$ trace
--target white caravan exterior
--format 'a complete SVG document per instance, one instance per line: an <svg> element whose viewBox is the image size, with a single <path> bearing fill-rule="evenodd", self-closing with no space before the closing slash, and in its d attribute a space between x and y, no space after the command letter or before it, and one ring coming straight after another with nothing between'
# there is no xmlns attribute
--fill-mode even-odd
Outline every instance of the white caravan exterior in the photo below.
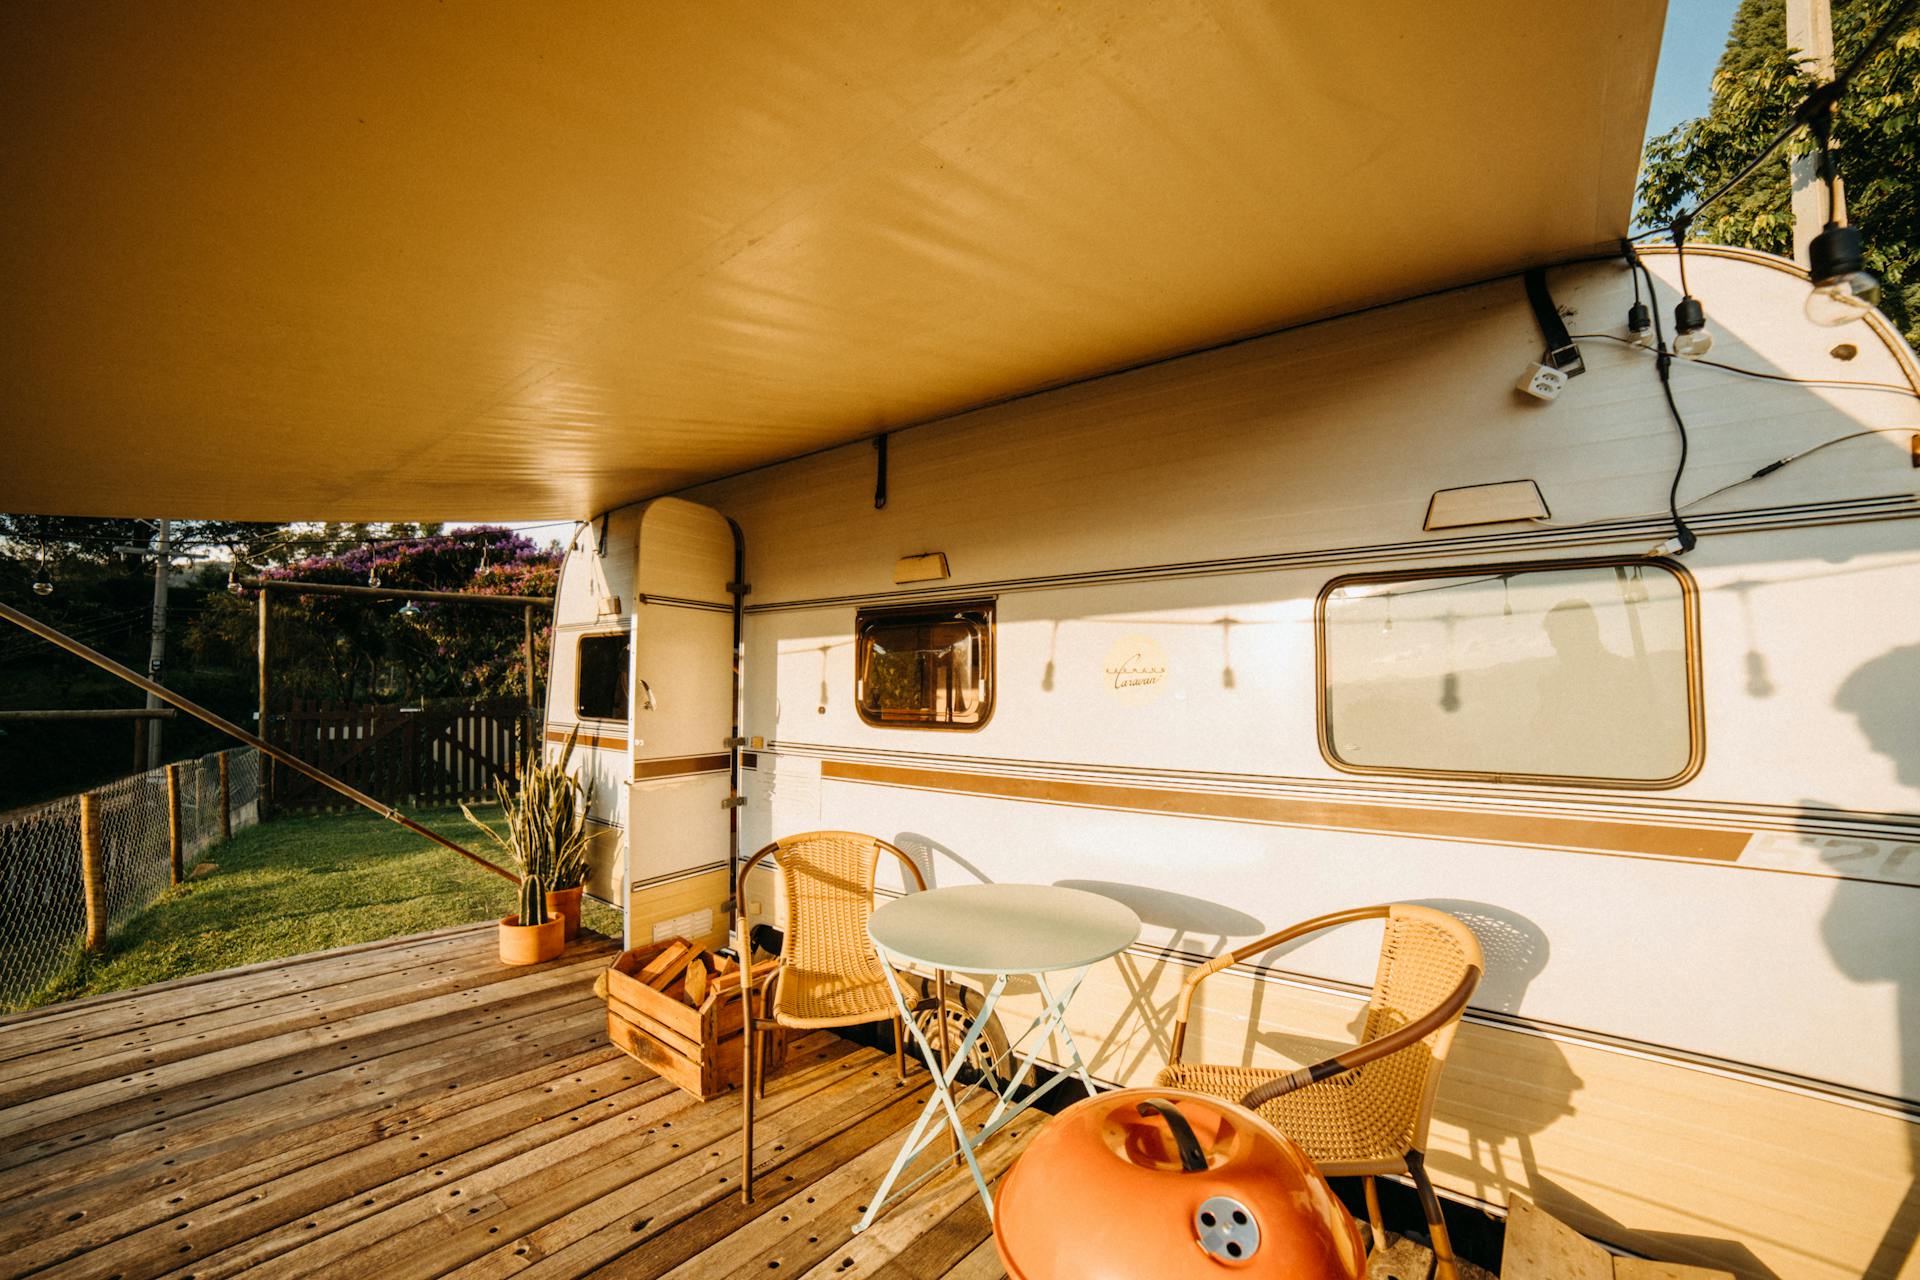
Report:
<svg viewBox="0 0 1920 1280"><path fill-rule="evenodd" d="M1776 1277L1915 1276L1920 1090L1920 502L1920 369L1883 320L1819 329L1802 318L1805 274L1762 254L1700 247L1687 260L1722 362L1765 377L1676 361L1672 390L1691 436L1682 503L1810 447L1865 431L1687 510L1700 544L1682 557L1649 555L1673 533L1664 509L1679 447L1651 354L1624 341L1582 339L1587 371L1550 404L1513 389L1542 342L1517 278L1453 290L986 407L891 435L885 507L874 505L877 451L865 441L733 477L583 524L562 571L546 738L551 752L578 726L602 829L594 891L625 906L635 942L668 931L720 943L729 922L729 861L782 833L845 827L882 835L920 858L931 883L1066 882L1114 893L1143 916L1141 942L1090 978L1069 1015L1098 1077L1143 1083L1164 1063L1177 985L1208 955L1309 916L1371 902L1420 900L1459 913L1481 934L1490 963L1440 1086L1430 1167L1443 1193L1494 1208L1521 1192L1606 1242L1657 1257ZM1307 1061L1352 1038L1378 938L1352 928L1225 973L1204 987L1188 1055L1256 1064ZM859 611L925 603L990 607L990 708L975 728L873 724L855 709ZM1613 261L1556 268L1548 280L1574 334L1622 334L1632 282ZM579 715L582 639L628 637L626 719ZM1526 485L1486 492L1502 522L1428 529L1438 492L1530 480L1551 515L1512 520ZM897 561L944 554L950 577L895 585ZM1674 303L1672 253L1648 252L1664 315ZM754 919L778 916L770 877L743 904Z"/></svg>

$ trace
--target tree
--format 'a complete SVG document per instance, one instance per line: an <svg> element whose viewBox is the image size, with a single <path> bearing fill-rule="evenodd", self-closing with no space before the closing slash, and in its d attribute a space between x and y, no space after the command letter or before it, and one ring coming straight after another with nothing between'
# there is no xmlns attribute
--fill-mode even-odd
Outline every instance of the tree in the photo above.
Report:
<svg viewBox="0 0 1920 1280"><path fill-rule="evenodd" d="M1920 131L1920 16L1909 17L1855 77L1836 111L1832 136L1850 223L1859 228L1866 244L1867 266L1884 283L1881 307L1914 346L1920 347ZM1814 82L1800 67L1786 41L1785 0L1742 0L1714 78L1709 112L1649 141L1644 156L1637 217L1642 226L1664 225L1757 156L1787 122ZM1694 238L1791 256L1792 228L1789 164L1784 156L1763 166L1715 204L1691 230ZM1835 68L1848 66L1895 7L1887 0L1833 0ZM1804 129L1782 150L1801 156L1814 147Z"/></svg>
<svg viewBox="0 0 1920 1280"><path fill-rule="evenodd" d="M421 601L414 612L402 614L396 602L365 598L278 594L275 603L275 685L284 694L344 703L526 695L522 613L508 608ZM270 579L498 595L553 596L557 586L559 554L503 527L480 527L453 535L419 532L419 526L388 526L384 540L326 552L262 572ZM251 602L234 596L211 603L186 636L188 649L211 660L251 658L254 622ZM323 544L335 536L330 526L312 536ZM544 630L536 633L536 664L545 639ZM368 533L348 526L345 537Z"/></svg>

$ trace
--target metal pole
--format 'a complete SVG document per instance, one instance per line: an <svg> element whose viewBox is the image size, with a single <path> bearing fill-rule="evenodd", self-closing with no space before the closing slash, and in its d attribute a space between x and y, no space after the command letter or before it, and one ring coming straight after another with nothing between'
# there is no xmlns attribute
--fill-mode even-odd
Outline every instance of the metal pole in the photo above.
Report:
<svg viewBox="0 0 1920 1280"><path fill-rule="evenodd" d="M534 616L533 606L529 605L523 609L524 645L524 657L526 672L526 710L524 736L523 765L530 765L539 759L540 747L538 736L540 720L536 712L535 682L536 678Z"/></svg>
<svg viewBox="0 0 1920 1280"><path fill-rule="evenodd" d="M158 541L155 565L148 675L157 684L161 679L165 654L171 545L169 520L161 519L158 524ZM156 721L147 728L147 769L159 768L162 760L162 725ZM162 707L162 700L150 692L146 700L148 710Z"/></svg>
<svg viewBox="0 0 1920 1280"><path fill-rule="evenodd" d="M523 611L524 631L524 653L526 668L526 693L527 713L530 724L536 719L536 695L535 690L536 672L534 616L533 607L529 605Z"/></svg>
<svg viewBox="0 0 1920 1280"><path fill-rule="evenodd" d="M261 739L270 738L269 713L269 631L270 599L268 591L261 590L258 595L257 661L258 665L257 728ZM258 820L265 821L269 815L274 791L275 778L272 759L263 758L260 765L258 808Z"/></svg>
<svg viewBox="0 0 1920 1280"><path fill-rule="evenodd" d="M280 763L411 831L512 882L518 883L518 877L416 822L401 813L190 700L163 687L46 624L4 603L0 603L0 620L6 620L144 690L158 696L192 716L219 729Z"/></svg>

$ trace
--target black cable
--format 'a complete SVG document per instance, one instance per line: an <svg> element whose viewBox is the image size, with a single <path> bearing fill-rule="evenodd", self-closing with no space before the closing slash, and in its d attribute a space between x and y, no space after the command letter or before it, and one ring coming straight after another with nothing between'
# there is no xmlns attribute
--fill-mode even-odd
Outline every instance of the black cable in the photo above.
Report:
<svg viewBox="0 0 1920 1280"><path fill-rule="evenodd" d="M1684 555L1697 545L1697 538L1680 513L1677 496L1688 458L1689 446L1687 430L1673 393L1671 383L1671 354L1666 347L1657 296L1652 276L1629 241L1622 241L1622 251L1631 268L1643 274L1651 304L1650 309L1656 344L1656 368L1666 402L1679 435L1680 456L1670 484L1668 512L1674 526L1679 555Z"/></svg>
<svg viewBox="0 0 1920 1280"><path fill-rule="evenodd" d="M1714 368L1752 378L1796 385L1886 391L1920 399L1920 390L1898 384L1859 380L1806 378L1746 368L1702 357L1689 358L1691 364ZM1576 341L1605 340L1644 350L1643 344L1633 339L1610 333L1583 333L1571 335ZM1635 283L1637 292L1639 279L1636 274Z"/></svg>

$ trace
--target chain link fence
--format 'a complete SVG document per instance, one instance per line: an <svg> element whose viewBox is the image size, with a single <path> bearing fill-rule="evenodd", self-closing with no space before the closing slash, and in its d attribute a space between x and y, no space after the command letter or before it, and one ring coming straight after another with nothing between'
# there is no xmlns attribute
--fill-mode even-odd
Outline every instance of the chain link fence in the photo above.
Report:
<svg viewBox="0 0 1920 1280"><path fill-rule="evenodd" d="M0 953L0 1010L23 1007L84 943L87 926L82 856L81 797L70 796L0 819ZM91 792L99 822L99 859L107 929L115 928L148 905L169 886L173 873L170 773L177 779L181 873L190 874L199 854L222 839L220 752L116 781ZM260 761L257 750L247 749L227 752L229 825L235 832L258 822Z"/></svg>

